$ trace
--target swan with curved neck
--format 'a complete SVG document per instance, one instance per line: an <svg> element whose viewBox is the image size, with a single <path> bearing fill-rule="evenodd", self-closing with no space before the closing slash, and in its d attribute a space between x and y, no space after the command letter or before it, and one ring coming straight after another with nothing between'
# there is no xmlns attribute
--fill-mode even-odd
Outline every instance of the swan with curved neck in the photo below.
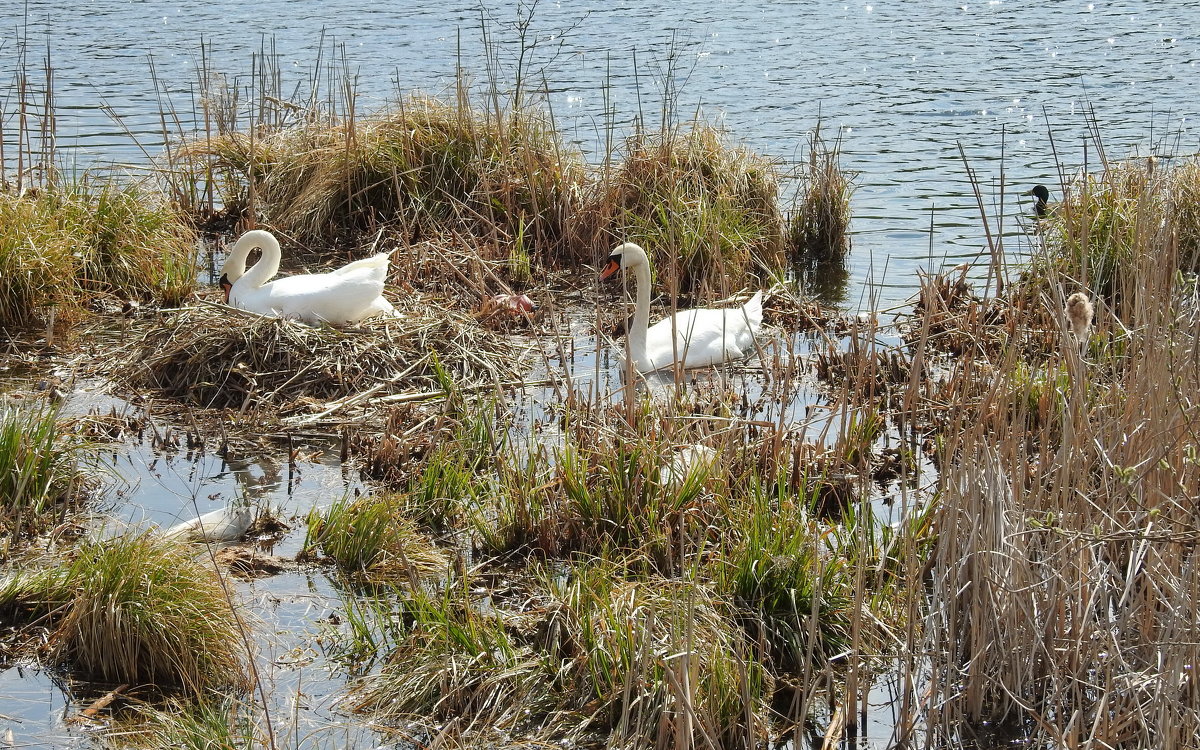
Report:
<svg viewBox="0 0 1200 750"><path fill-rule="evenodd" d="M263 230L252 230L242 235L230 251L223 267L220 282L227 304L264 315L299 319L311 323L353 323L377 315L394 313L394 308L382 295L388 268L389 254L383 253L350 263L327 273L293 275L270 281L278 272L281 259L281 246L271 233ZM247 256L255 248L261 249L263 255L250 269L246 269Z"/></svg>
<svg viewBox="0 0 1200 750"><path fill-rule="evenodd" d="M650 282L649 260L644 250L636 243L625 243L612 250L600 279L608 279L621 270L633 272L635 282L635 312L628 329L626 340L628 354L635 368L642 373L678 366L685 368L704 367L744 357L754 350L755 339L762 323L762 293L760 289L743 307L727 309L697 308L681 311L649 326Z"/></svg>

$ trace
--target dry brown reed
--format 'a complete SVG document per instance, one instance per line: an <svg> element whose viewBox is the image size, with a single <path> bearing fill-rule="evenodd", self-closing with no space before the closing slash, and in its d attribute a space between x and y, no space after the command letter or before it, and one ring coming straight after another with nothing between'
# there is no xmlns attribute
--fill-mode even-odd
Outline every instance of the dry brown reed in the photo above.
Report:
<svg viewBox="0 0 1200 750"><path fill-rule="evenodd" d="M1173 222L1162 221L1163 187L1143 169L1120 168L1088 180L1083 191L1059 206L1052 221L1062 221L1076 247L1111 251L1110 259L1072 268L1121 299L1122 330L1109 306L1096 322L1093 345L1082 357L1063 311L1074 278L1050 272L1039 296L1023 298L1003 327L1009 339L1003 347L966 347L952 369L942 374L942 471L934 520L938 534L928 573L912 594L927 607L923 638L909 645L928 659L929 681L907 697L915 711L900 728L924 722L933 743L958 740L986 724L1010 724L1034 746L1085 748L1193 748L1200 733L1200 704L1194 666L1200 658L1200 562L1196 542L1200 412L1193 396L1200 388L1196 308L1178 273L1180 241ZM1092 186L1129 188L1120 202L1099 212ZM978 317L972 329L986 339L988 322ZM930 325L923 325L919 345L930 344Z"/></svg>

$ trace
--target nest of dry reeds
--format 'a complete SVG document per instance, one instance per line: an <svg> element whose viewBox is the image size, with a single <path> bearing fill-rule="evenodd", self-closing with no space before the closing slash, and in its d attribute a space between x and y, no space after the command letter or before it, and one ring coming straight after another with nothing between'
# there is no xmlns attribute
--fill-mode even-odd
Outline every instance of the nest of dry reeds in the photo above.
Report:
<svg viewBox="0 0 1200 750"><path fill-rule="evenodd" d="M157 322L136 341L122 367L128 384L135 389L152 389L184 403L207 408L275 408L281 415L307 408L308 413L343 413L372 404L407 402L445 394L448 390L493 387L519 378L519 349L512 341L481 328L471 315L439 309L436 318L414 311L402 312L399 317L369 321L354 327L311 326L299 322L257 315L218 305L207 304L182 310Z"/></svg>

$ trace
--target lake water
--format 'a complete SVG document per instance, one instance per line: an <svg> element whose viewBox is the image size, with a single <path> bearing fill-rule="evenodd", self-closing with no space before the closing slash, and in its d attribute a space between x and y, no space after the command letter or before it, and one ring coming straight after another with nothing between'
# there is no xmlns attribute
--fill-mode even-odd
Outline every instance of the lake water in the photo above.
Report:
<svg viewBox="0 0 1200 750"><path fill-rule="evenodd" d="M600 154L610 110L618 135L629 132L636 117L657 125L664 97L686 116L698 110L755 149L789 163L803 156L818 120L827 136L842 135L843 167L858 174L854 201L849 308L887 307L912 294L917 268L981 260L986 243L959 147L979 175L989 213L1008 215L1005 228L1016 228L1017 194L1038 181L1058 188L1055 154L1069 171L1083 164L1090 116L1111 157L1152 153L1169 157L1196 152L1200 43L1200 6L1189 2L917 2L713 1L679 0L669 3L544 0L536 3L488 2L486 31L499 50L492 63L501 81L512 81L519 46L513 25L522 7L527 18L525 80L544 81L559 125L592 155ZM202 39L213 67L248 83L252 56L273 45L288 93L343 48L365 111L382 105L399 91L450 91L458 64L478 81L488 78L480 9L475 3L237 2L176 3L105 0L72 3L8 0L0 14L0 85L6 138L12 138L19 37L28 40L28 67L37 72L47 49L55 72L59 142L81 164L105 161L141 163L161 145L160 100L190 113ZM1006 249L1017 256L1028 248L1019 236L1009 236ZM1094 143L1086 158L1096 164Z"/></svg>
<svg viewBox="0 0 1200 750"><path fill-rule="evenodd" d="M680 112L722 121L735 138L786 163L802 158L818 120L827 136L842 137L843 167L856 173L848 309L897 306L915 291L917 269L982 260L986 242L959 146L980 178L989 214L1004 215L1007 249L1014 257L1026 252L1017 195L1039 181L1059 189L1054 150L1069 173L1084 162L1089 117L1113 158L1135 153L1177 158L1197 151L1200 7L1189 3L989 2L649 2L541 2L526 33L529 79L545 82L558 124L586 153L598 159L611 121L618 135L631 131L637 119L656 125L665 99ZM0 1L0 105L6 153L13 154L20 38L28 40L26 68L39 72L47 46L54 71L59 147L78 166L109 162L145 166L162 145L161 102L190 113L202 39L212 67L248 81L252 56L273 44L288 92L344 45L347 69L355 75L362 110L380 107L403 91L452 91L458 64L480 82L488 77L480 10L473 4L286 2L176 4L111 0L72 3ZM295 518L352 485L333 458L335 450L302 466L303 480L294 484L269 455L243 465L213 456L157 456L136 445L122 445L112 459L125 487L114 515L125 523L166 525L246 496ZM275 664L273 709L283 715L313 695L315 723L345 733L348 747L373 744L365 729L337 721L325 659L306 653L317 619L338 608L338 594L323 577L294 572L241 588L265 622L262 662ZM64 726L61 686L47 676L11 668L0 672L0 708L23 742L87 745L84 730ZM514 78L516 4L492 3L486 31L499 46L500 81ZM613 391L616 367L582 329L580 350L597 356L572 359L576 371L594 366L598 386ZM277 552L295 554L295 534ZM1095 143L1086 147L1088 163L1096 164Z"/></svg>

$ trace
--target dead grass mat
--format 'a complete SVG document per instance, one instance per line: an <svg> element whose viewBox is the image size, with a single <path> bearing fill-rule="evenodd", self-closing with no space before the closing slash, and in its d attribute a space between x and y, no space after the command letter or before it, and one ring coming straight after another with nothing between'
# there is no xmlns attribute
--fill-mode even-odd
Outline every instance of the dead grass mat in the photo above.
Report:
<svg viewBox="0 0 1200 750"><path fill-rule="evenodd" d="M137 392L151 391L190 406L271 414L279 418L298 417L401 398L418 400L422 394L443 394L449 389L473 390L520 382L526 348L515 339L484 329L474 315L438 306L400 311L400 316L346 327L318 326L252 314L212 303L178 310L153 321L116 359L118 382Z"/></svg>

